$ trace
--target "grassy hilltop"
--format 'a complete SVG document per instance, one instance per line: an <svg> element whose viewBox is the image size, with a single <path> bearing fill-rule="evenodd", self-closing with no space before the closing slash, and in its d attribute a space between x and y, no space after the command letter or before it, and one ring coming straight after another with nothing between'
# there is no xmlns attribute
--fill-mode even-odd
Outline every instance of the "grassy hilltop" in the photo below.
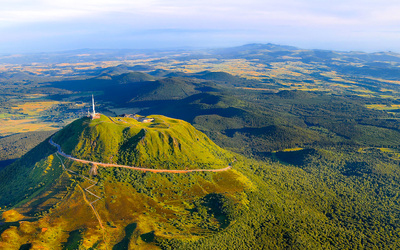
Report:
<svg viewBox="0 0 400 250"><path fill-rule="evenodd" d="M156 115L150 116L154 121L147 123L140 122L132 118L112 117L101 115L101 119L91 120L88 118L82 118L74 122L55 135L54 141L60 144L64 152L72 155L78 158L99 162L108 163L115 163L123 165L147 167L148 168L171 169L222 168L227 166L233 159L233 155L219 147L201 132L197 130L191 125L184 121Z"/></svg>

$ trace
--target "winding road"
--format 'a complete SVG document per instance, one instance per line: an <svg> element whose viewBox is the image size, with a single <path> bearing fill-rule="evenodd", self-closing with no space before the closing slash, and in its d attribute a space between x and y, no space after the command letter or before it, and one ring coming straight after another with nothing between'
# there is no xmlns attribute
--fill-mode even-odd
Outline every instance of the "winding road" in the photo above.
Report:
<svg viewBox="0 0 400 250"><path fill-rule="evenodd" d="M145 172L162 173L179 173L200 172L219 172L226 171L232 168L232 164L227 167L220 169L203 169L181 170L177 170L159 169L155 169L145 168L130 166L115 164L90 161L76 158L70 155L65 154L61 149L60 145L56 144L50 137L49 143L58 149L58 154L59 154L71 160L78 162L89 164L91 164L104 167L120 167L125 168L132 169Z"/></svg>

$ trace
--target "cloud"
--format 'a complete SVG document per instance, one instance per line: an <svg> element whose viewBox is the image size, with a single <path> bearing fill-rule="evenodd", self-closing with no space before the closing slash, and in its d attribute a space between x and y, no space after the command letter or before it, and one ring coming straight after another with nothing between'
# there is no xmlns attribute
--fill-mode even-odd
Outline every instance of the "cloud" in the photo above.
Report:
<svg viewBox="0 0 400 250"><path fill-rule="evenodd" d="M248 0L191 0L34 0L1 0L0 5L0 49L12 47L11 43L23 37L35 39L38 45L42 36L42 43L55 42L59 39L69 39L78 46L81 37L85 37L85 47L93 41L90 37L96 37L98 43L102 43L105 47L117 44L124 46L128 44L122 41L123 39L139 41L147 45L144 39L166 39L169 44L185 42L193 44L199 44L195 39L220 43L221 38L227 42L243 43L257 41L272 42L282 42L288 44L304 43L319 44L336 42L353 44L366 39L371 45L375 41L379 41L379 45L400 43L396 34L397 29L400 25L400 3L396 0ZM377 34L392 41L377 40ZM158 35L152 31L163 31ZM133 38L128 34L136 34Z"/></svg>
<svg viewBox="0 0 400 250"><path fill-rule="evenodd" d="M175 24L177 20L186 20L186 23L192 23L200 25L200 21L214 20L224 24L229 21L237 25L241 23L254 25L265 22L269 23L273 21L283 24L316 25L347 25L377 22L382 23L398 22L400 18L398 14L400 5L397 1L387 0L378 1L342 0L333 1L321 0L253 0L242 1L236 0L227 1L223 0L195 0L191 1L173 0L112 0L39 0L35 1L25 0L3 0L0 4L0 20L4 22L21 24L26 23L36 23L52 21L69 21L77 18L87 20L104 16L111 17L120 14L143 17L145 21L150 19L163 20L168 23Z"/></svg>

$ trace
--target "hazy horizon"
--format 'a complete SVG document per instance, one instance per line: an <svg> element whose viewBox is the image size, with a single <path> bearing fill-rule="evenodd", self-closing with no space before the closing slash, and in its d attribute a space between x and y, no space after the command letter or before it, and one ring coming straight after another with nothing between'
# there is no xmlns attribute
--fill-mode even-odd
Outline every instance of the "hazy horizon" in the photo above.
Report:
<svg viewBox="0 0 400 250"><path fill-rule="evenodd" d="M264 43L258 42L260 43L250 43L242 44L227 46L220 46L198 47L185 46L177 47L151 48L152 47L146 48L74 48L62 50L37 51L21 52L16 51L12 52L1 52L0 50L0 55L4 56L23 55L55 54L60 53L76 52L83 51L81 52L96 51L121 51L156 52L181 51L179 50L191 52L206 50L221 49L232 48L250 45L256 44L260 44L265 45L270 44L280 46L285 46L294 47L300 50L315 50L343 52L351 52L370 53L391 52L400 54L400 51L386 50L367 51L365 50L348 50L321 48L312 48L314 47L307 48L303 47L295 46L291 44L279 44L266 42Z"/></svg>
<svg viewBox="0 0 400 250"><path fill-rule="evenodd" d="M106 0L59 0L55 1L41 0L33 2L25 0L5 0L0 3L0 54L55 52L86 48L93 49L167 49L184 47L201 48L230 47L253 43L269 43L294 46L305 49L312 49L373 52L388 51L400 52L400 36L398 30L400 18L397 14L400 10L400 2L389 0L378 1L342 0L331 2L312 0L288 0L280 1L274 0L224 1L207 1L157 0L145 1L115 0L111 2Z"/></svg>

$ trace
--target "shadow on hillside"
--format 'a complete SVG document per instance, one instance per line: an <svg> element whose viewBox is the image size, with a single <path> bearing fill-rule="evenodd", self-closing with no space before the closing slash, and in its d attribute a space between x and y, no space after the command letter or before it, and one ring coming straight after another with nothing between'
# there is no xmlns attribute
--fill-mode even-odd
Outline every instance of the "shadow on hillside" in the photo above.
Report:
<svg viewBox="0 0 400 250"><path fill-rule="evenodd" d="M114 244L113 250L122 250L129 249L129 243L132 237L132 235L137 226L137 223L131 223L125 227L125 236L120 242L115 245Z"/></svg>

